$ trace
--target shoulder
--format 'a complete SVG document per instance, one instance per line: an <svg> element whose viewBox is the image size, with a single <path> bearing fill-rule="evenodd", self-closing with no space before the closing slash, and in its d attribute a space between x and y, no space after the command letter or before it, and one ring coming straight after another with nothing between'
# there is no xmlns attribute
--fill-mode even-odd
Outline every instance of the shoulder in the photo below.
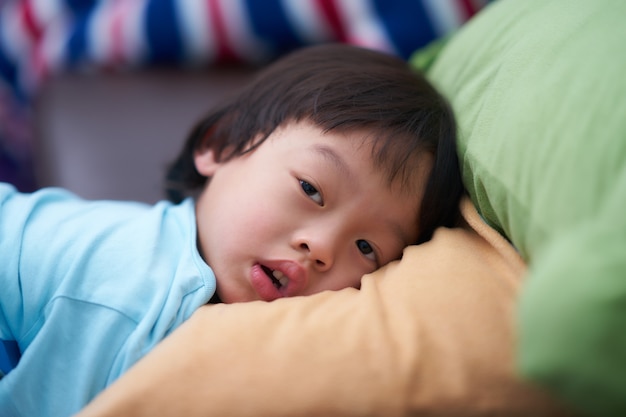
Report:
<svg viewBox="0 0 626 417"><path fill-rule="evenodd" d="M125 211L141 209L145 210L148 206L144 204L135 202L107 201L94 201L86 200L66 189L53 187L40 189L31 193L24 193L19 191L11 185L6 183L0 183L0 216L6 217L10 214L18 217L12 217L13 221L23 218L31 221L37 219L37 214L44 213L47 218L52 221L54 217L65 217L104 208L103 212L115 213L115 208L119 208Z"/></svg>

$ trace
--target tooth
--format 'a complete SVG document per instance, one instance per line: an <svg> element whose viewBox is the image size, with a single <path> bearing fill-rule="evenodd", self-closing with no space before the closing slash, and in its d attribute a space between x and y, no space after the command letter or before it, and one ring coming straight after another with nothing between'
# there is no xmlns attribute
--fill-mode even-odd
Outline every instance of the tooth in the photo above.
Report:
<svg viewBox="0 0 626 417"><path fill-rule="evenodd" d="M281 271L277 270L274 270L272 273L274 277L275 278L280 281L281 277L282 279L284 275Z"/></svg>
<svg viewBox="0 0 626 417"><path fill-rule="evenodd" d="M286 286L288 284L289 280L287 277L283 276L282 277L278 279L281 285L282 286Z"/></svg>

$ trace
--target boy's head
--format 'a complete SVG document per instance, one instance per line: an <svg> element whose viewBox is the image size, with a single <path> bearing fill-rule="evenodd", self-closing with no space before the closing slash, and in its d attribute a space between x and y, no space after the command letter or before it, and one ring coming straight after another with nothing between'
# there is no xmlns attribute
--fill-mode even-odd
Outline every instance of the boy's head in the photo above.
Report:
<svg viewBox="0 0 626 417"><path fill-rule="evenodd" d="M428 241L436 227L453 225L462 188L455 148L455 128L454 119L447 103L422 76L416 73L402 60L382 53L344 45L323 45L299 50L281 59L261 72L249 85L213 111L194 128L181 154L172 166L167 178L171 199L178 200L187 192L201 189L197 207L200 249L218 277L218 293L224 302L277 298L269 295L296 295L357 285L361 275L401 255L403 245ZM243 280L274 282L275 292L270 288L263 294L246 294L244 289L226 283L235 272L219 266L229 255L220 252L237 232L221 225L245 225L249 232L235 239L231 249L237 251L237 239L249 241L257 239L261 247L274 245L264 224L270 224L277 210L287 210L281 217L289 227L283 234L286 246L294 247L293 252L262 255L250 264ZM327 272L342 255L347 265L361 262L359 267L344 269L333 285L313 286L311 276L335 276ZM321 255L311 261L311 273L305 271L306 257L320 250L319 238L337 253L331 259ZM307 275L307 285L292 283L289 291L279 281L302 281L301 274ZM292 201L288 189L294 184L299 197ZM285 198L273 209L265 202ZM225 201L233 207L227 210L216 210ZM304 229L319 230L316 238L314 232L299 233ZM338 243L344 240L349 248L344 250ZM235 257L231 261L240 264L246 261ZM249 212L252 222L242 219Z"/></svg>

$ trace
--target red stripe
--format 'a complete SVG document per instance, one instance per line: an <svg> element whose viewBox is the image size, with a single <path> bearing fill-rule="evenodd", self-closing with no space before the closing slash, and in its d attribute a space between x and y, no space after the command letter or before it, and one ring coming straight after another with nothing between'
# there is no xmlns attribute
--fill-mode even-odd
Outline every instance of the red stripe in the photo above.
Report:
<svg viewBox="0 0 626 417"><path fill-rule="evenodd" d="M327 22L328 22L333 33L333 36L336 41L343 42L347 42L348 38L339 13L335 0L316 0L319 8Z"/></svg>
<svg viewBox="0 0 626 417"><path fill-rule="evenodd" d="M217 61L222 62L238 62L239 60L235 51L231 48L227 33L225 26L225 20L218 0L208 0L210 28L213 28L217 46Z"/></svg>
<svg viewBox="0 0 626 417"><path fill-rule="evenodd" d="M37 89L50 72L50 68L46 60L41 40L43 36L43 28L37 24L33 10L32 1L26 0L21 3L22 6L21 10L22 16L21 16L23 24L31 38L35 42L31 51L31 57L30 61L31 69L28 74L28 80L25 82L30 85L27 87L34 90Z"/></svg>
<svg viewBox="0 0 626 417"><path fill-rule="evenodd" d="M37 45L32 53L32 59L30 60L32 71L30 74L31 78L29 78L28 83L30 88L34 90L38 88L47 77L50 72L50 69L46 62L41 45Z"/></svg>
<svg viewBox="0 0 626 417"><path fill-rule="evenodd" d="M33 13L32 6L30 1L22 1L20 11L21 19L27 31L31 38L35 40L39 40L42 36L42 30L35 21Z"/></svg>
<svg viewBox="0 0 626 417"><path fill-rule="evenodd" d="M479 9L481 7L476 5L474 0L458 0L459 5L461 10L462 11L464 20L467 20L475 14Z"/></svg>

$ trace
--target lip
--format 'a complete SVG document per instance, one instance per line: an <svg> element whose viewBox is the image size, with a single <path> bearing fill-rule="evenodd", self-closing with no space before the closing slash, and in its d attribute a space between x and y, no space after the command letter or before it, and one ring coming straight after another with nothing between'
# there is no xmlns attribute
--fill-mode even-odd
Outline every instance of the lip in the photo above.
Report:
<svg viewBox="0 0 626 417"><path fill-rule="evenodd" d="M296 296L306 285L308 279L306 269L298 263L293 261L282 260L280 261L271 261L255 263L252 267L250 281L252 287L262 300L267 301L272 301L279 298ZM263 267L279 271L288 279L288 283L284 286L280 288L275 287L272 280L266 273Z"/></svg>

